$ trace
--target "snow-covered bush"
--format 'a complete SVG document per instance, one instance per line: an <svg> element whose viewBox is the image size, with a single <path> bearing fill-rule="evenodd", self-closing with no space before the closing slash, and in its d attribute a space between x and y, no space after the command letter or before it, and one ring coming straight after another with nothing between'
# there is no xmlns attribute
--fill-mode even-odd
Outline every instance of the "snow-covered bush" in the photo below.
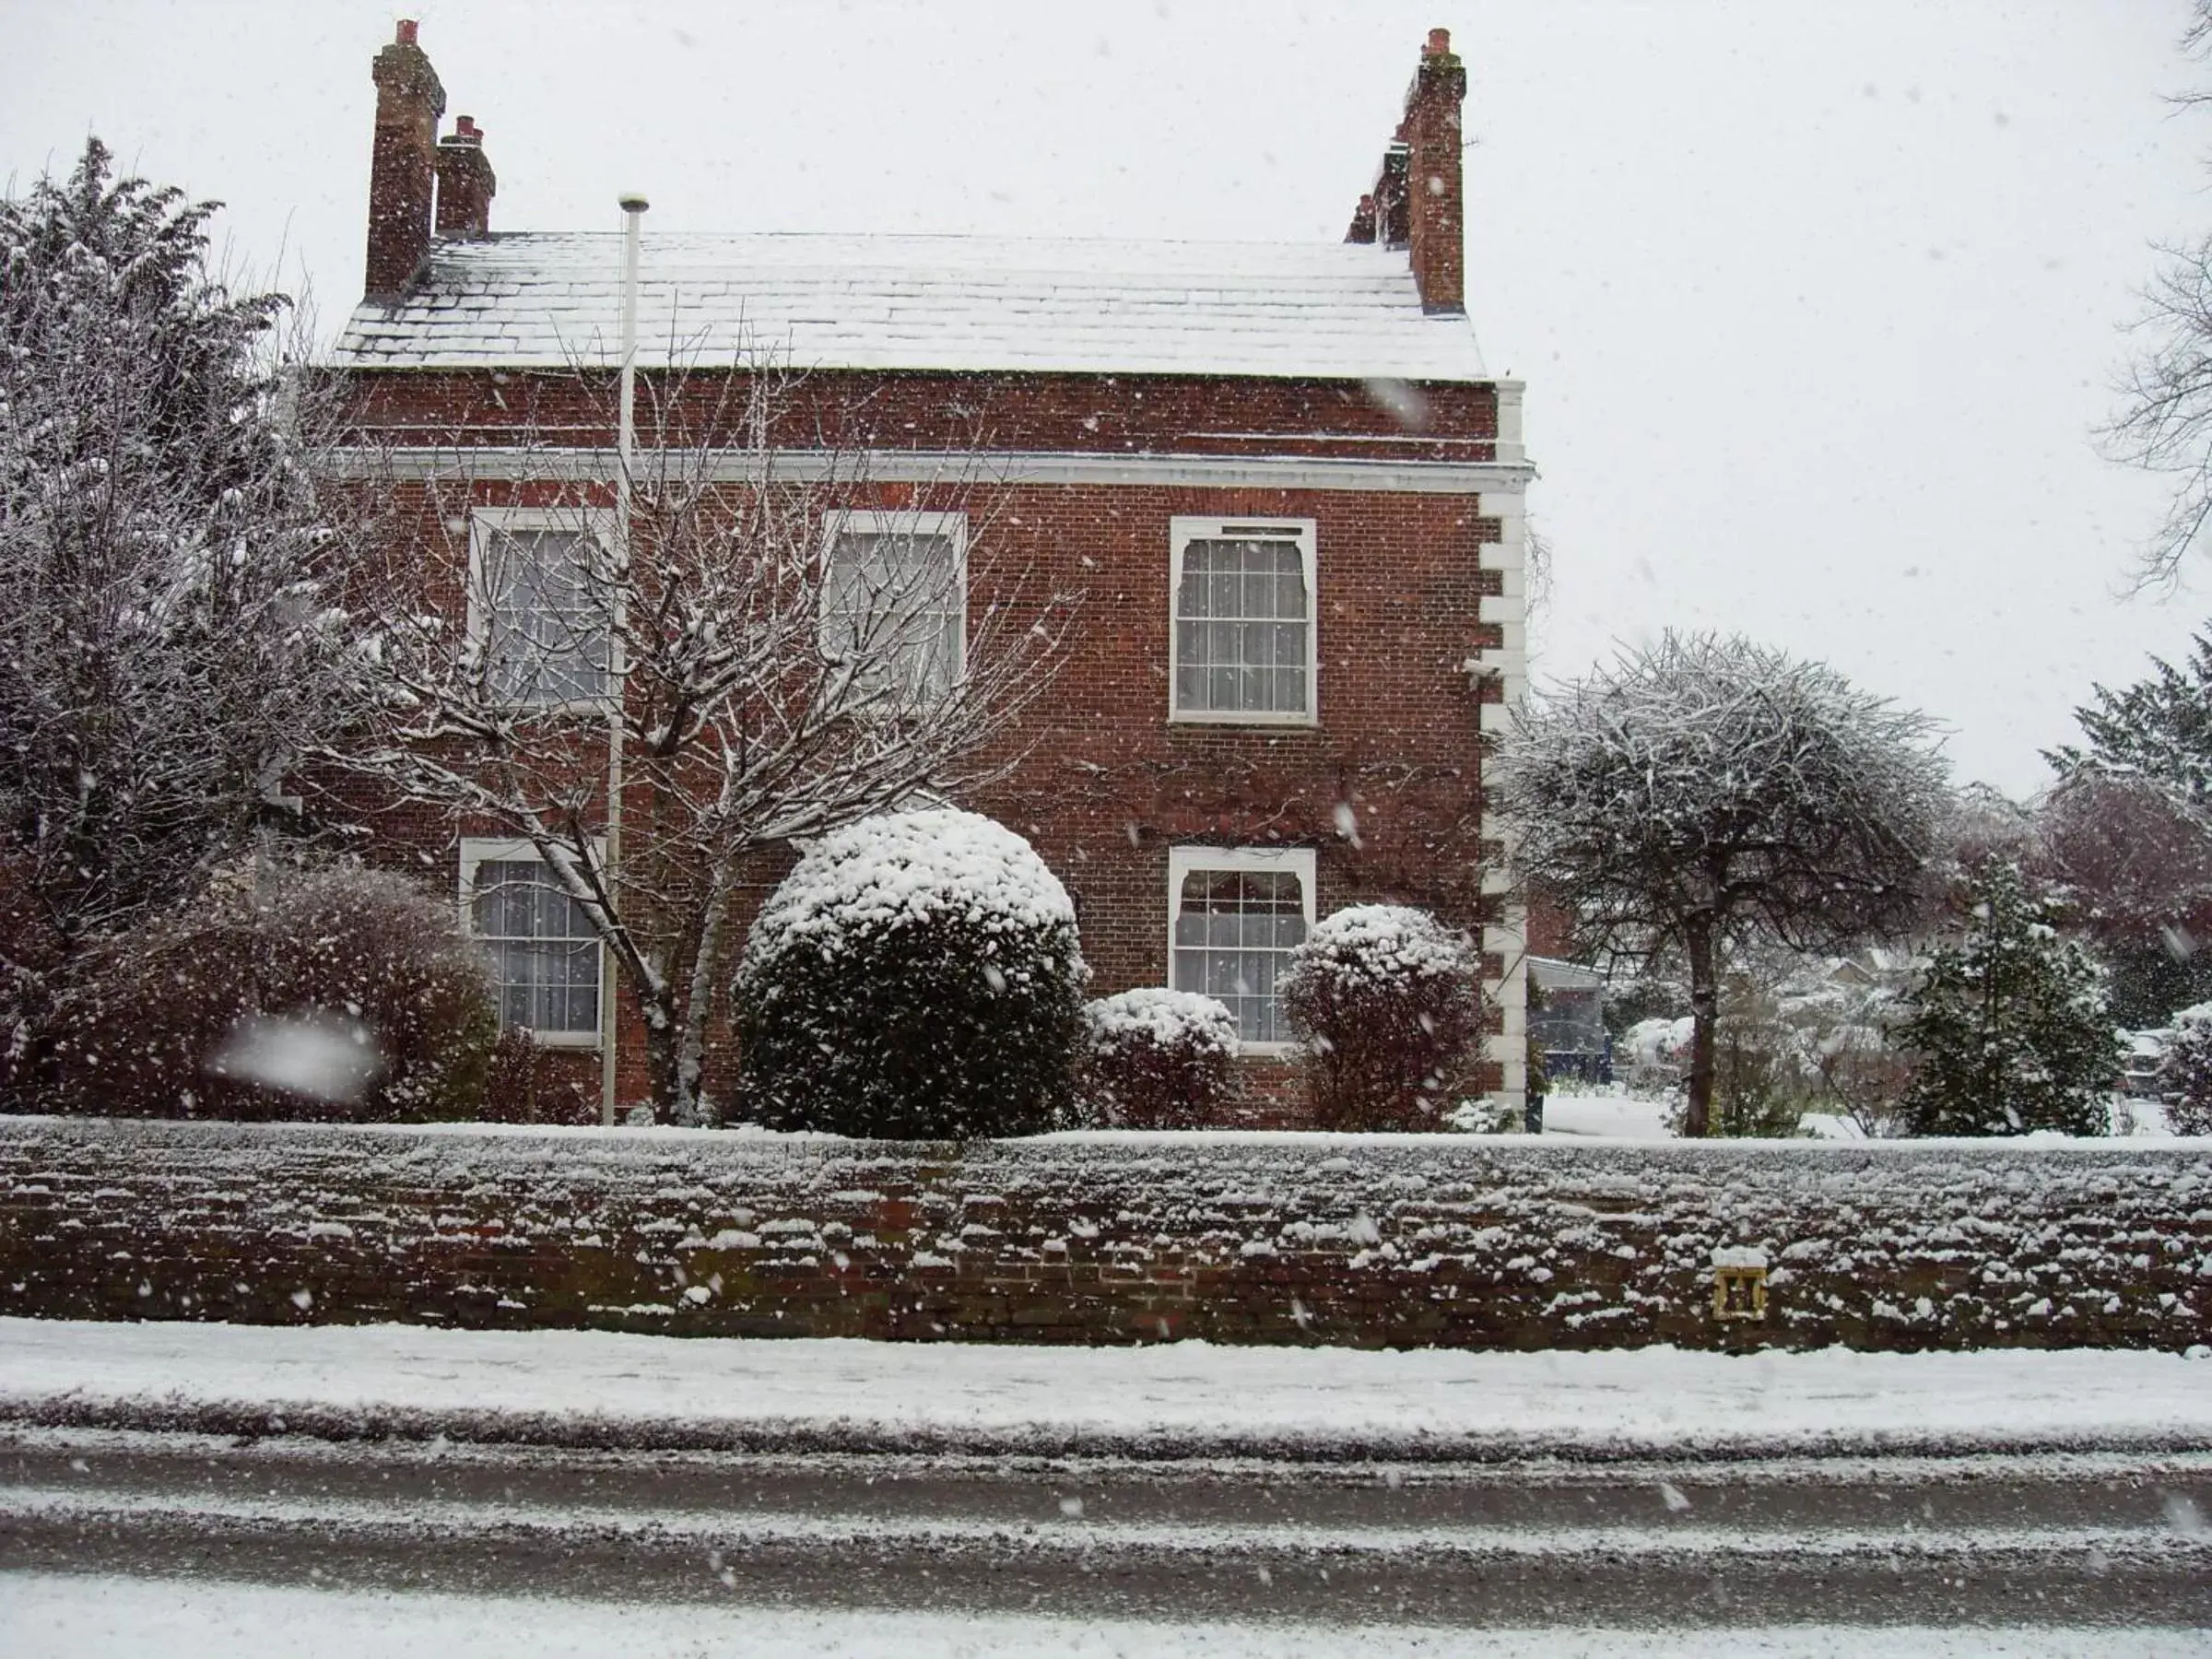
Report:
<svg viewBox="0 0 2212 1659"><path fill-rule="evenodd" d="M2183 1009L2172 1018L2173 1035L2166 1046L2163 1077L2166 1124L2176 1133L2187 1135L2212 1135L2212 1002Z"/></svg>
<svg viewBox="0 0 2212 1659"><path fill-rule="evenodd" d="M501 1032L490 1053L482 1114L487 1121L524 1124L589 1124L600 1122L599 1103L595 1091L587 1088L577 1076L566 1072L527 1027L510 1027Z"/></svg>
<svg viewBox="0 0 2212 1659"><path fill-rule="evenodd" d="M2059 935L2051 906L2012 861L1991 860L1973 874L1965 892L1968 924L1962 937L1932 952L1920 982L1904 998L1908 1016L1896 1029L1899 1043L1918 1055L1919 1068L1904 1097L1904 1114L1919 1135L2007 1135L2046 1129L2084 1135L2108 1133L2107 1094L2119 1078L2122 1049L2109 1016L2101 971L2080 945Z"/></svg>
<svg viewBox="0 0 2212 1659"><path fill-rule="evenodd" d="M481 1110L497 1021L488 972L479 949L461 934L453 904L394 875L355 868L274 874L259 885L248 872L231 871L194 904L95 947L86 974L59 1007L45 1109L72 1113L263 1120L306 1118L406 1122L475 1118Z"/></svg>
<svg viewBox="0 0 2212 1659"><path fill-rule="evenodd" d="M1240 1037L1235 1015L1218 999L1193 993L1148 986L1088 1003L1084 1009L1087 1041L1081 1073L1081 1096L1091 1115L1107 1126L1152 1129L1194 1128L1217 1122L1230 1088Z"/></svg>
<svg viewBox="0 0 2212 1659"><path fill-rule="evenodd" d="M1478 957L1471 942L1421 910L1396 905L1358 905L1325 917L1294 951L1277 986L1286 1018L1301 1044L1316 1124L1324 1129L1408 1131L1439 1128L1456 1091L1483 1024Z"/></svg>
<svg viewBox="0 0 2212 1659"><path fill-rule="evenodd" d="M1694 1023L1688 1016L1677 1018L1655 1017L1636 1021L1623 1030L1614 1045L1615 1076L1630 1092L1650 1095L1668 1093L1679 1088L1687 1076Z"/></svg>
<svg viewBox="0 0 2212 1659"><path fill-rule="evenodd" d="M815 841L774 894L754 925L735 988L743 1078L740 1114L771 1126L893 1138L952 1138L1034 1133L1058 1126L1070 1112L1084 979L1072 902L1059 881L1021 837L990 819L962 811L936 808L867 818Z"/></svg>

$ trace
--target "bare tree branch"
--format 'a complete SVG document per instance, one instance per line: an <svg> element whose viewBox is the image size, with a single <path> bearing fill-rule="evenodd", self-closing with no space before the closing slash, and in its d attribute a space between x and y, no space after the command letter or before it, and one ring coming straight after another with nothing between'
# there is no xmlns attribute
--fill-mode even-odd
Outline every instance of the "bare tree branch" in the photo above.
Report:
<svg viewBox="0 0 2212 1659"><path fill-rule="evenodd" d="M776 848L915 801L953 796L1003 776L1018 759L1018 722L1049 680L1073 600L993 557L994 482L979 452L928 483L888 488L871 481L849 410L814 411L821 441L800 459L771 438L790 427L806 379L766 359L645 377L629 545L614 530L605 455L580 454L533 420L511 434L516 446L546 455L538 476L500 483L501 496L536 507L530 537L501 534L483 500L464 447L429 486L421 533L394 543L369 660L381 716L378 741L329 758L405 800L527 841L592 923L644 1026L657 1112L688 1123L711 1110L699 1091L705 1044L724 998L730 909L746 870ZM619 729L624 851L610 869L605 846L609 725ZM561 388L612 418L610 377L577 369Z"/></svg>

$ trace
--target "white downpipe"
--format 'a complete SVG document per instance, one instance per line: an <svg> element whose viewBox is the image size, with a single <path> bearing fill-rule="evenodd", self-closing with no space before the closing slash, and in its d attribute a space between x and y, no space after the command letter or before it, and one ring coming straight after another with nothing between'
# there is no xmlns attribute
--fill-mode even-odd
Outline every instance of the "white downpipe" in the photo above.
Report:
<svg viewBox="0 0 2212 1659"><path fill-rule="evenodd" d="M629 570L630 547L635 371L637 350L641 218L649 205L642 195L631 194L619 198L624 219L623 267L620 303L620 340L616 522L617 548L622 570ZM625 683L626 665L618 635L610 619L609 674L613 700L609 718L604 865L610 895L619 862L623 785ZM603 952L601 981L602 1120L607 1126L617 1123L618 1006L611 958Z"/></svg>

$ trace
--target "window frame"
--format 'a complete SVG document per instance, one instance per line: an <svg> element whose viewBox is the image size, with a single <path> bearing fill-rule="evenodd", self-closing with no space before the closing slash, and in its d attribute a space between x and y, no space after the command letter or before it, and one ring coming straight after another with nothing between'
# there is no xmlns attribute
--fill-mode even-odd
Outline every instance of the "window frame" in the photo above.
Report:
<svg viewBox="0 0 2212 1659"><path fill-rule="evenodd" d="M488 691L491 690L488 655L494 608L485 578L487 543L492 535L553 531L594 536L604 548L612 548L616 532L616 513L605 508L475 505L468 514L467 637L471 644L487 653ZM599 696L556 700L499 700L498 707L546 715L603 714L620 678L621 653L618 634L620 606L607 619L607 657L605 689Z"/></svg>
<svg viewBox="0 0 2212 1659"><path fill-rule="evenodd" d="M1170 524L1170 562L1167 598L1169 630L1167 675L1168 721L1171 724L1312 728L1319 726L1318 638L1321 614L1317 575L1317 520L1259 516L1209 517L1174 515ZM1183 621L1178 612L1186 553L1193 541L1247 538L1296 543L1307 599L1305 668L1307 699L1305 710L1295 712L1185 710L1179 706L1178 677Z"/></svg>
<svg viewBox="0 0 2212 1659"><path fill-rule="evenodd" d="M942 537L949 542L953 565L952 584L956 622L953 673L942 695L959 690L966 682L969 637L969 571L968 514L962 511L836 509L824 513L820 541L820 571L817 605L817 648L827 659L828 594L831 564L839 540L846 535L907 536L917 540Z"/></svg>
<svg viewBox="0 0 2212 1659"><path fill-rule="evenodd" d="M479 946L489 942L477 928L475 913L476 871L485 863L512 862L546 863L535 843L525 838L463 837L459 843L459 873L458 900L463 935ZM592 940L597 977L594 1028L590 1030L547 1030L532 1026L533 1038L540 1047L571 1051L599 1051L604 1041L607 991L607 953L603 937Z"/></svg>
<svg viewBox="0 0 2212 1659"><path fill-rule="evenodd" d="M1308 847L1224 847L1181 844L1169 848L1166 940L1168 952L1164 982L1171 987L1175 982L1177 924L1180 918L1185 880L1191 874L1243 871L1295 874L1299 879L1308 937L1317 924L1317 853ZM1260 1041L1239 1038L1239 1054L1258 1057L1283 1057L1298 1052L1295 1041Z"/></svg>

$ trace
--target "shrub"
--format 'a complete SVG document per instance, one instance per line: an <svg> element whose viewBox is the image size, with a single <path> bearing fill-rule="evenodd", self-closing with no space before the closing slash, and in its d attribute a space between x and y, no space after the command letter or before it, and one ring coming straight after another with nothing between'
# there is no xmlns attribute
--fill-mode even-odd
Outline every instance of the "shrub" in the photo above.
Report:
<svg viewBox="0 0 2212 1659"><path fill-rule="evenodd" d="M1286 1016L1303 1050L1316 1124L1324 1129L1418 1130L1439 1127L1483 1024L1478 958L1470 940L1415 908L1363 904L1340 910L1321 922L1293 954L1277 986Z"/></svg>
<svg viewBox="0 0 2212 1659"><path fill-rule="evenodd" d="M1029 1134L1058 1126L1069 1117L1084 979L1072 904L1061 884L1022 838L987 818L943 808L872 818L825 836L809 848L755 922L735 988L745 1115L770 1126L892 1138L950 1138Z"/></svg>
<svg viewBox="0 0 2212 1659"><path fill-rule="evenodd" d="M481 1111L497 1018L482 954L460 933L453 905L394 875L349 868L283 873L256 893L252 877L233 873L185 909L96 946L87 971L57 1010L56 1074L45 1104L63 1112L255 1120L306 1118L406 1122L472 1118Z"/></svg>
<svg viewBox="0 0 2212 1659"><path fill-rule="evenodd" d="M1139 988L1090 1003L1083 1009L1088 1038L1081 1076L1083 1101L1108 1126L1149 1129L1189 1129L1217 1122L1229 1091L1240 1038L1236 1018L1226 1006L1210 996L1162 988Z"/></svg>
<svg viewBox="0 0 2212 1659"><path fill-rule="evenodd" d="M583 1086L573 1074L565 1073L527 1027L510 1027L500 1032L489 1053L483 1115L487 1121L523 1124L591 1125L601 1122L597 1092Z"/></svg>
<svg viewBox="0 0 2212 1659"><path fill-rule="evenodd" d="M1916 1135L1993 1135L2049 1129L2086 1136L2109 1131L2108 1093L2119 1077L2122 1052L2108 1012L2102 974L2081 946L2057 934L2053 905L2012 862L1992 859L1973 873L1963 895L1968 920L1962 937L1932 952L1920 981L1904 1000L1908 1017L1897 1028L1898 1041L1920 1059L1904 1100L1903 1111Z"/></svg>
<svg viewBox="0 0 2212 1659"><path fill-rule="evenodd" d="M2169 1126L2176 1133L2185 1135L2212 1135L2212 1002L2183 1008L2172 1018L2173 1036L2167 1046L2163 1068L2165 1114Z"/></svg>

